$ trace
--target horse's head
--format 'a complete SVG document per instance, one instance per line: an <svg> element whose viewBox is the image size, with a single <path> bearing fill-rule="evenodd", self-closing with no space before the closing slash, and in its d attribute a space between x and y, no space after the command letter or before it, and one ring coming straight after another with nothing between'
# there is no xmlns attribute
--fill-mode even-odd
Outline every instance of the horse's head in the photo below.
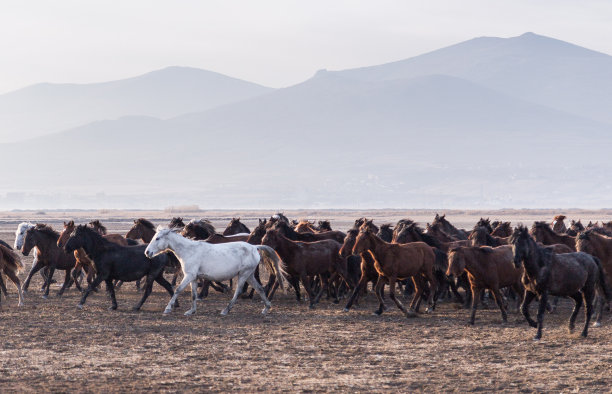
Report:
<svg viewBox="0 0 612 394"><path fill-rule="evenodd" d="M529 233L534 239L538 242L544 243L544 239L549 233L553 232L549 225L543 221L537 221L533 223L533 224Z"/></svg>
<svg viewBox="0 0 612 394"><path fill-rule="evenodd" d="M135 219L133 225L126 235L126 238L137 240L143 238L143 231L144 225L142 221L142 219Z"/></svg>
<svg viewBox="0 0 612 394"><path fill-rule="evenodd" d="M593 236L593 230L588 230L579 234L576 238L576 251L592 254L594 253Z"/></svg>
<svg viewBox="0 0 612 394"><path fill-rule="evenodd" d="M520 268L523 263L529 256L532 251L532 248L535 243L531 237L528 230L525 226L519 225L514 231L509 240L509 244L512 245L513 256L514 260L514 264L516 268Z"/></svg>
<svg viewBox="0 0 612 394"><path fill-rule="evenodd" d="M318 223L318 227L319 231L332 231L331 225L329 220L319 220Z"/></svg>
<svg viewBox="0 0 612 394"><path fill-rule="evenodd" d="M182 217L173 217L170 222L168 226L171 229L177 228L181 229L184 228L185 225Z"/></svg>
<svg viewBox="0 0 612 394"><path fill-rule="evenodd" d="M393 238L394 233L391 227L393 225L389 224L382 224L379 229L377 233L379 237L387 242L391 242Z"/></svg>
<svg viewBox="0 0 612 394"><path fill-rule="evenodd" d="M261 244L264 234L265 236L266 230L266 226L267 222L266 219L259 219L259 223L258 224L250 234L246 242L256 245L257 244Z"/></svg>
<svg viewBox="0 0 612 394"><path fill-rule="evenodd" d="M96 231L90 228L85 225L79 225L74 228L64 246L64 250L69 253L71 253L75 250L82 248L87 252L91 250L92 241L89 234Z"/></svg>
<svg viewBox="0 0 612 394"><path fill-rule="evenodd" d="M344 240L343 244L339 252L340 256L343 257L347 257L351 255L353 250L354 245L359 232L359 230L355 229L350 229L347 233Z"/></svg>
<svg viewBox="0 0 612 394"><path fill-rule="evenodd" d="M93 220L89 222L88 225L102 235L106 235L107 233L107 228L98 220Z"/></svg>
<svg viewBox="0 0 612 394"><path fill-rule="evenodd" d="M63 248L66 244L72 232L74 231L75 225L73 220L72 220L68 222L64 222L64 227L62 232L61 232L57 242L57 246L61 248Z"/></svg>
<svg viewBox="0 0 612 394"><path fill-rule="evenodd" d="M25 233L22 246L21 251L24 256L28 256L30 252L36 245L38 241L38 237L37 232L35 227L30 227Z"/></svg>
<svg viewBox="0 0 612 394"><path fill-rule="evenodd" d="M368 221L366 221L360 228L356 239L353 248L352 253L357 255L365 252L374 248L374 238L375 236L372 230L368 225Z"/></svg>
<svg viewBox="0 0 612 394"><path fill-rule="evenodd" d="M451 249L448 253L448 268L446 274L448 276L453 276L457 277L461 276L465 269L466 264L465 259L464 249L461 247Z"/></svg>
<svg viewBox="0 0 612 394"><path fill-rule="evenodd" d="M473 230L468 237L469 242L473 246L488 246L488 231L485 227L477 226Z"/></svg>
<svg viewBox="0 0 612 394"><path fill-rule="evenodd" d="M27 222L23 222L18 225L15 234L14 250L19 250L23 247L24 239L26 233L30 228L34 227L34 224Z"/></svg>
<svg viewBox="0 0 612 394"><path fill-rule="evenodd" d="M266 245L273 248L273 249L277 249L280 241L280 235L278 231L274 229L268 229L263 237L261 243L262 245Z"/></svg>
<svg viewBox="0 0 612 394"><path fill-rule="evenodd" d="M485 219L481 217L479 221L477 222L476 227L482 227L490 234L493 230L489 217Z"/></svg>
<svg viewBox="0 0 612 394"><path fill-rule="evenodd" d="M146 248L144 253L147 258L152 258L164 252L170 248L170 238L176 234L173 229L161 226L158 226L157 230L151 241Z"/></svg>

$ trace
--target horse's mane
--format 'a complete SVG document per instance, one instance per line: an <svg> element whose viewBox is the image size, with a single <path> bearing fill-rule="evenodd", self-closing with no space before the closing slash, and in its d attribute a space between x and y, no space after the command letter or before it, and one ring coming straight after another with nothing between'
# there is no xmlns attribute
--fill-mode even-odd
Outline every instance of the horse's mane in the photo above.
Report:
<svg viewBox="0 0 612 394"><path fill-rule="evenodd" d="M331 230L331 224L329 220L319 220L318 222L319 230L326 229Z"/></svg>
<svg viewBox="0 0 612 394"><path fill-rule="evenodd" d="M173 217L170 221L168 228L180 227L185 225L182 217Z"/></svg>
<svg viewBox="0 0 612 394"><path fill-rule="evenodd" d="M532 230L541 229L550 233L556 234L551 228L549 224L543 221L535 221L532 226Z"/></svg>
<svg viewBox="0 0 612 394"><path fill-rule="evenodd" d="M436 238L430 235L425 233L424 231L417 223L413 222L402 231L407 230L416 232L418 235L423 241L424 242L430 246L435 247L441 249L442 247L440 241Z"/></svg>
<svg viewBox="0 0 612 394"><path fill-rule="evenodd" d="M107 233L107 228L98 220L94 220L89 223L96 231L97 231L102 235L106 235Z"/></svg>
<svg viewBox="0 0 612 394"><path fill-rule="evenodd" d="M156 228L154 224L148 220L144 218L140 218L136 220L137 225L138 224L140 224L150 229L155 230Z"/></svg>
<svg viewBox="0 0 612 394"><path fill-rule="evenodd" d="M391 227L394 226L390 223L385 223L387 224L382 224L379 231L392 231Z"/></svg>
<svg viewBox="0 0 612 394"><path fill-rule="evenodd" d="M57 231L56 231L50 226L46 224L41 223L37 223L35 227L32 229L34 229L42 234L52 238L58 239L60 235Z"/></svg>
<svg viewBox="0 0 612 394"><path fill-rule="evenodd" d="M521 224L519 224L515 229L511 235L508 242L511 244L515 242L517 240L522 237L530 237L529 232L527 228Z"/></svg>
<svg viewBox="0 0 612 394"><path fill-rule="evenodd" d="M553 221L561 221L567 218L566 217L565 215L556 215L553 219Z"/></svg>
<svg viewBox="0 0 612 394"><path fill-rule="evenodd" d="M189 224L200 227L208 231L212 234L216 233L216 230L213 224L207 219L202 219L196 220L194 219L189 222Z"/></svg>
<svg viewBox="0 0 612 394"><path fill-rule="evenodd" d="M474 227L474 231L477 227L483 227L489 232L493 231L492 230L492 226L489 218L484 219L484 218L481 217Z"/></svg>

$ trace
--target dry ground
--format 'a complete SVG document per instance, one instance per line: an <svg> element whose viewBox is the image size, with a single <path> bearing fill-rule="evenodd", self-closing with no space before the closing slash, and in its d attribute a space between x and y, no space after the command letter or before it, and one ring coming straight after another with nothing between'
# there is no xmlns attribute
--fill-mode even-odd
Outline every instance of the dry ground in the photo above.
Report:
<svg viewBox="0 0 612 394"><path fill-rule="evenodd" d="M349 313L342 313L341 307L325 300L311 312L305 304L297 304L292 293L277 295L269 316L260 315L262 303L241 299L227 317L221 317L218 312L229 302L230 295L212 292L208 299L200 302L196 316L182 316L188 307L189 293L185 292L180 299L182 305L169 316L161 315L169 297L158 285L140 313L129 310L140 296L133 284L126 284L117 294L120 309L108 312L109 301L103 291L91 295L82 311L77 309L79 295L73 287L60 300L55 285L48 301L39 298L40 276L36 275L26 299L26 306L18 309L15 288L9 284L10 297L1 301L0 330L3 334L0 367L0 387L4 391L187 391L355 391L573 391L577 389L607 393L612 386L612 318L606 314L603 327L592 329L587 340L566 332L571 303L565 300L556 314L545 316L544 339L537 343L532 340L534 333L515 312L509 315L509 324L502 326L499 313L496 309L479 310L475 327L465 326L469 313L450 302L442 303L434 313L407 320L393 307L381 317L371 316L375 301L371 293ZM0 225L0 237L12 245L17 218L6 215ZM125 217L116 214L104 220L113 230L124 232L130 226ZM336 218L344 229L358 213ZM66 217L105 217L95 213L69 213ZM47 213L47 221L59 228L58 218ZM468 227L478 218L466 217L462 226ZM219 228L225 219L220 215L216 223ZM164 219L172 214L148 215ZM398 219L390 213L385 219ZM26 260L29 269L32 260L29 256ZM521 219L528 225L528 215Z"/></svg>

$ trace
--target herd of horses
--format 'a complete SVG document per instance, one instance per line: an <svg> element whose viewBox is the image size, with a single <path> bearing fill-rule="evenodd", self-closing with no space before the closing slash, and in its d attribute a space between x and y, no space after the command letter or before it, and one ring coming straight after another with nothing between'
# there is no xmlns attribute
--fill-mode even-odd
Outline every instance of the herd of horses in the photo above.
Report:
<svg viewBox="0 0 612 394"><path fill-rule="evenodd" d="M268 313L275 291L293 288L297 302L302 300L301 289L305 291L310 308L314 308L324 295L338 304L343 297L348 299L343 310L347 313L367 291L370 281L379 305L374 314L379 315L388 310L384 289L388 286L387 297L408 317L418 316L423 300L427 305L424 313L434 311L438 302L453 299L471 309L469 324L474 324L478 304L492 298L500 310L503 323L507 321L508 300L514 300L530 326L537 328L536 339L541 339L545 311L554 312L558 297L569 297L576 303L569 319L570 333L574 328L576 317L584 303L585 321L581 336L587 337L592 313L597 309L594 326L601 326L602 316L610 306L612 275L612 223L590 223L586 226L573 220L567 229L562 215L555 217L552 223L537 222L529 229L522 225L512 228L510 223L481 218L471 231L456 228L442 215L437 215L424 229L409 218L378 226L366 218L359 218L346 233L332 229L329 221L291 221L282 212L261 220L252 231L237 218L232 219L223 233L218 233L210 221L203 219L184 223L182 218L173 218L167 226L156 227L147 218L136 219L127 234L110 234L98 220L77 226L73 221L65 222L61 233L46 224L25 222L18 225L14 247L0 241L0 290L6 295L5 276L17 286L20 307L33 275L40 271L44 281L42 288L43 298L48 297L55 270L66 271L58 297L74 284L81 293L79 308L83 308L88 296L104 282L113 309L118 308L114 292L125 282L135 282L143 297L133 308L139 310L150 294L154 281L166 290L171 297L163 313L170 313L178 304L178 296L187 286L191 286L192 304L186 315L196 313L196 302L207 296L210 287L223 293L235 286L234 296L221 314L227 314L240 296L253 298L255 291L264 303L263 314ZM27 256L33 252L34 262L22 286L17 274L25 268L16 250ZM530 316L529 305L535 298L539 301L536 320ZM261 266L268 272L266 284L260 275ZM407 307L400 298L411 298ZM172 281L166 280L164 274L172 275Z"/></svg>

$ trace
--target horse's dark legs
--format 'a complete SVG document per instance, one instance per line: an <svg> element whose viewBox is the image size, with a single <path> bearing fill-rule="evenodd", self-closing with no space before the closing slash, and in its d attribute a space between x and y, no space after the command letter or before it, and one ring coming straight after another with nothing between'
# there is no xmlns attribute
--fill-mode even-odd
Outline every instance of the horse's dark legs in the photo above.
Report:
<svg viewBox="0 0 612 394"><path fill-rule="evenodd" d="M537 327L537 323L531 318L529 311L529 306L530 304L536 296L535 293L531 292L532 291L525 290L525 292L521 306L521 311L527 322L531 327Z"/></svg>
<svg viewBox="0 0 612 394"><path fill-rule="evenodd" d="M503 299L499 289L493 289L492 291L495 301L500 309L502 317L502 321L503 323L507 323L507 312L505 307L503 303Z"/></svg>
<svg viewBox="0 0 612 394"><path fill-rule="evenodd" d="M25 293L25 291L26 293L33 275L44 267L44 265L38 261L36 261L36 262L31 268L30 272L29 272L25 281L23 285L22 291Z"/></svg>
<svg viewBox="0 0 612 394"><path fill-rule="evenodd" d="M575 305L569 320L569 332L572 333L575 327L575 321L579 312L579 310L582 305L583 301L583 297L581 293L571 295L571 297L575 303Z"/></svg>
<svg viewBox="0 0 612 394"><path fill-rule="evenodd" d="M326 291L329 287L329 283L334 281L332 280L334 280L337 273L335 273L328 277L324 274L319 275L319 277L321 282L321 286L318 293L315 298L314 303L311 299L311 304L310 302L311 307L318 303L324 291Z"/></svg>
<svg viewBox="0 0 612 394"><path fill-rule="evenodd" d="M375 293L379 302L379 306L378 309L373 313L380 316L386 308L385 307L384 302L382 296L383 288L384 290L385 279L383 276L379 276L375 288Z"/></svg>
<svg viewBox="0 0 612 394"><path fill-rule="evenodd" d="M47 277L47 279L44 285L44 289L45 289L44 293L42 297L43 299L47 299L49 294L50 289L51 279L53 276L55 270L55 266L49 266L49 274Z"/></svg>
<svg viewBox="0 0 612 394"><path fill-rule="evenodd" d="M8 297L8 294L4 279L2 274L0 272L0 284L1 292L4 293L5 297Z"/></svg>
<svg viewBox="0 0 612 394"><path fill-rule="evenodd" d="M398 298L396 296L395 291L396 277L392 277L388 279L389 283L389 294L391 299L396 305L406 316L407 317L412 317L416 316L415 312L412 310L408 311Z"/></svg>
<svg viewBox="0 0 612 394"><path fill-rule="evenodd" d="M109 292L112 304L110 308L108 309L112 310L116 310L117 308L117 303L115 295L114 287L112 279L109 278L105 280L105 281L108 292Z"/></svg>
<svg viewBox="0 0 612 394"><path fill-rule="evenodd" d="M410 309L417 313L419 312L422 296L424 292L425 286L425 282L422 277L417 275L412 277L412 281L415 287L415 291L412 302L411 301Z"/></svg>
<svg viewBox="0 0 612 394"><path fill-rule="evenodd" d="M61 297L66 289L68 287L71 280L71 274L70 276L71 270L69 269L65 271L65 277L64 282L58 293L58 297ZM77 283L76 281L75 279L75 283Z"/></svg>
<svg viewBox="0 0 612 394"><path fill-rule="evenodd" d="M585 322L583 330L581 334L582 337L586 338L588 334L588 329L590 322L593 310L593 302L595 294L595 290L592 288L588 288L583 290L583 295L585 306Z"/></svg>
<svg viewBox="0 0 612 394"><path fill-rule="evenodd" d="M480 296L479 296L481 289L480 289L476 287L472 287L471 289L472 297L472 301L471 314L469 322L470 326L475 324L475 317L478 304L479 300L480 300Z"/></svg>
<svg viewBox="0 0 612 394"><path fill-rule="evenodd" d="M79 285L78 277L82 270L82 269L81 265L73 270L71 274L74 281L76 287L79 292L82 292L83 290L80 284Z"/></svg>
<svg viewBox="0 0 612 394"><path fill-rule="evenodd" d="M141 299L136 306L132 307L135 311L139 310L146 300L152 291L152 289L154 278L152 275L147 275L146 277L144 290L143 295Z"/></svg>
<svg viewBox="0 0 612 394"><path fill-rule="evenodd" d="M163 271L153 280L156 282L160 285L172 296L174 295L174 291L173 288L174 288L163 276ZM174 305L174 307L179 307L179 303L178 299L176 299ZM192 282L192 286L195 286L196 291L197 291L197 284L196 282ZM196 292L196 297L197 297L197 293Z"/></svg>
<svg viewBox="0 0 612 394"><path fill-rule="evenodd" d="M80 309L82 309L89 294L92 290L94 288L98 287L101 283L103 280L102 274L98 273L91 284L88 287L83 294L79 303L77 306Z"/></svg>
<svg viewBox="0 0 612 394"><path fill-rule="evenodd" d="M353 291L343 311L348 312L352 306L352 304L358 300L359 296L360 293L367 287L368 279L365 273L362 273L362 274L359 281Z"/></svg>
<svg viewBox="0 0 612 394"><path fill-rule="evenodd" d="M548 296L545 290L540 296L539 303L537 318L537 332L535 338L537 340L541 339L542 335L543 324L543 320L544 314L547 308Z"/></svg>

